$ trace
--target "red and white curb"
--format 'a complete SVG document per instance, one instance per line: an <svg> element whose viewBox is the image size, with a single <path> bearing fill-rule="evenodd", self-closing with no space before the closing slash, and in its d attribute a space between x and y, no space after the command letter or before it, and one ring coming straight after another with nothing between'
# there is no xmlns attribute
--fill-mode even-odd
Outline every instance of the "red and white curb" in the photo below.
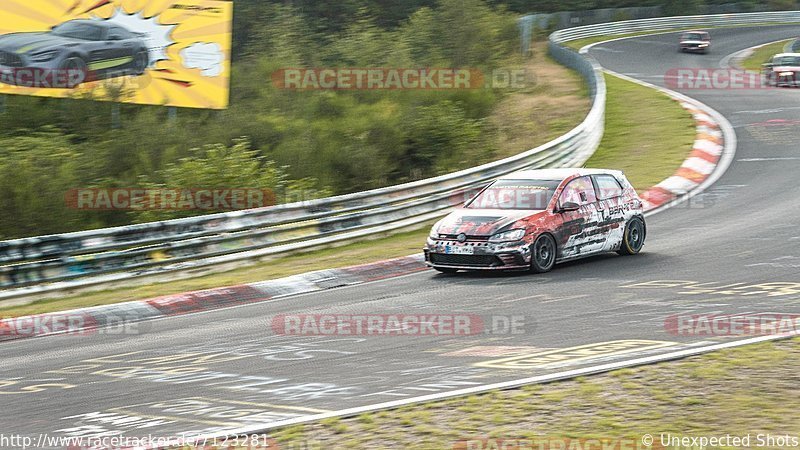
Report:
<svg viewBox="0 0 800 450"><path fill-rule="evenodd" d="M687 158L673 175L641 194L646 212L654 210L679 198L698 188L716 169L724 150L724 137L719 125L710 115L692 103L681 101L681 106L692 114L697 124L697 135L691 152Z"/></svg>
<svg viewBox="0 0 800 450"><path fill-rule="evenodd" d="M124 326L132 323L235 307L335 288L355 285L412 274L427 269L421 254L344 268L320 270L268 281L163 296L151 299L21 317L0 320L0 342L49 335L78 335L93 329Z"/></svg>
<svg viewBox="0 0 800 450"><path fill-rule="evenodd" d="M734 159L737 146L737 140L735 130L729 121L717 111L705 104L680 93L618 73L605 69L606 73L643 86L657 90L680 102L682 106L691 112L696 122L696 136L692 151L675 174L658 184L641 195L645 203L645 213L649 216L670 208L702 193L723 176Z"/></svg>

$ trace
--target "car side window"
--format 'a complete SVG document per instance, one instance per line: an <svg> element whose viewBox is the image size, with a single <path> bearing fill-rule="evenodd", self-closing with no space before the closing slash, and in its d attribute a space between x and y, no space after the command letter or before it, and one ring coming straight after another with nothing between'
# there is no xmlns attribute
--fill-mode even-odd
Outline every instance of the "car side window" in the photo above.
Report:
<svg viewBox="0 0 800 450"><path fill-rule="evenodd" d="M621 196L623 193L623 189L617 179L610 175L601 175L594 177L597 184L598 192L598 198L602 200L609 199Z"/></svg>
<svg viewBox="0 0 800 450"><path fill-rule="evenodd" d="M580 205L584 205L596 202L597 200L594 187L590 177L585 176L583 177L577 178L569 183L562 192L559 200L561 205L570 202Z"/></svg>
<svg viewBox="0 0 800 450"><path fill-rule="evenodd" d="M109 32L108 36L108 40L115 41L124 39L124 36L121 29L116 28L112 28Z"/></svg>
<svg viewBox="0 0 800 450"><path fill-rule="evenodd" d="M122 39L131 39L135 37L132 33L125 29L119 28L115 30L121 35Z"/></svg>

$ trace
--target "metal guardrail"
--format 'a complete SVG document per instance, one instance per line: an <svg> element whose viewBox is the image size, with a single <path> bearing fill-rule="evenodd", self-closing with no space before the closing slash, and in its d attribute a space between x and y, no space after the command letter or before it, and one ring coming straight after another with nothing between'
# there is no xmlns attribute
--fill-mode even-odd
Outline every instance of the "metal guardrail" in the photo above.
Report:
<svg viewBox="0 0 800 450"><path fill-rule="evenodd" d="M591 59L561 45L565 42L590 37L652 31L667 31L685 28L752 24L800 22L800 11L674 17L625 21L560 30L550 35L549 52L557 61L579 72L588 82L592 99L592 108L582 123L568 133L548 143L510 158L442 176L396 186L311 201L236 212L74 233L36 237L0 242L0 299L41 292L108 282L133 277L211 265L330 244L339 241L361 238L431 220L463 202L475 191L496 177L526 168L581 166L597 148L603 133L605 109L605 85L599 65Z"/></svg>
<svg viewBox="0 0 800 450"><path fill-rule="evenodd" d="M462 203L494 178L526 168L581 166L596 151L603 134L605 103L605 84L599 68L572 51L553 43L550 49L555 59L581 73L591 87L592 107L583 122L568 133L546 144L512 157L473 168L425 180L374 190L316 200L257 209L121 227L13 240L0 242L0 299L35 293L107 282L128 278L229 262L239 259L249 259L363 237L432 220Z"/></svg>
<svg viewBox="0 0 800 450"><path fill-rule="evenodd" d="M781 11L779 12L769 12L747 13L668 17L623 21L604 24L583 26L557 31L551 35L550 40L560 43L580 39L599 36L627 34L642 32L652 32L678 30L688 28L719 27L725 27L741 25L748 25L790 23L800 23L800 11Z"/></svg>

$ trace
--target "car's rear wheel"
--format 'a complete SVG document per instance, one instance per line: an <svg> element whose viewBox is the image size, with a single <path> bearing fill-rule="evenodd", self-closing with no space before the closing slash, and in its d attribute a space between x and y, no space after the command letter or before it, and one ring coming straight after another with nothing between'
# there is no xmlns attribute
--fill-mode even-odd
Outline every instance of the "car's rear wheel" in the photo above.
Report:
<svg viewBox="0 0 800 450"><path fill-rule="evenodd" d="M639 253L643 247L646 236L646 227L644 221L639 217L633 217L628 223L625 228L623 236L623 241L620 250L616 252L621 255L634 255Z"/></svg>
<svg viewBox="0 0 800 450"><path fill-rule="evenodd" d="M142 75L146 70L149 63L149 57L147 52L139 52L135 57L133 66L135 75Z"/></svg>
<svg viewBox="0 0 800 450"><path fill-rule="evenodd" d="M458 272L458 270L459 269L434 267L434 269L444 274L454 274Z"/></svg>
<svg viewBox="0 0 800 450"><path fill-rule="evenodd" d="M556 258L556 251L557 251L555 239L549 234L544 233L537 237L531 248L531 263L530 268L533 273L542 273L549 272L554 267Z"/></svg>

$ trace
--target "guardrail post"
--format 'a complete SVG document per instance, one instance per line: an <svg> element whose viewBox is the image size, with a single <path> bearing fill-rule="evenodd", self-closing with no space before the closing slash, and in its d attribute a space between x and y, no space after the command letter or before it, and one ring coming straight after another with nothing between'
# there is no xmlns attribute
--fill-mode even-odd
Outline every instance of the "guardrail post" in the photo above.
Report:
<svg viewBox="0 0 800 450"><path fill-rule="evenodd" d="M6 96L4 95L0 95L0 114L1 114L5 113L6 109Z"/></svg>
<svg viewBox="0 0 800 450"><path fill-rule="evenodd" d="M170 124L174 124L176 122L177 118L177 108L175 107L168 107L168 120Z"/></svg>
<svg viewBox="0 0 800 450"><path fill-rule="evenodd" d="M521 37L521 51L524 56L528 56L530 51L530 45L533 29L533 24L535 16L531 15L521 17L518 21L518 25L520 29Z"/></svg>

